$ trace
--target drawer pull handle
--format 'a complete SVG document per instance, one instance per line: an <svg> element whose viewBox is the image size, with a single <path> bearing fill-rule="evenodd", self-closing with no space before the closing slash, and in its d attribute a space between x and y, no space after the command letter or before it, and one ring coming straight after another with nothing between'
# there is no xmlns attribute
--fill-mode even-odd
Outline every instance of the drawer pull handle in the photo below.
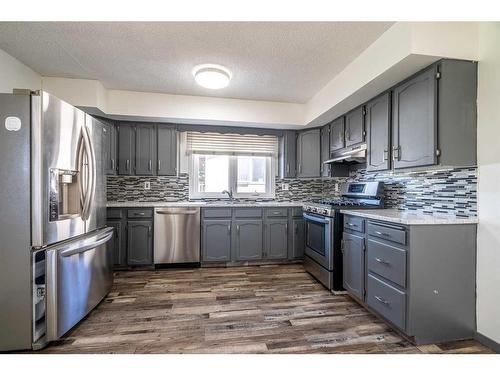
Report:
<svg viewBox="0 0 500 375"><path fill-rule="evenodd" d="M379 263L386 264L384 265L389 265L390 263L380 258L376 257L373 259Z"/></svg>
<svg viewBox="0 0 500 375"><path fill-rule="evenodd" d="M352 226L358 226L355 224L351 223L347 223L347 225Z"/></svg>
<svg viewBox="0 0 500 375"><path fill-rule="evenodd" d="M389 302L381 297L377 296L375 296L375 299L379 301L381 303L385 305L389 305Z"/></svg>
<svg viewBox="0 0 500 375"><path fill-rule="evenodd" d="M385 236L389 237L391 235L389 234L384 232L376 231L375 230L375 234L383 236Z"/></svg>
<svg viewBox="0 0 500 375"><path fill-rule="evenodd" d="M278 215L282 213L279 211L273 211L274 216L275 215Z"/></svg>
<svg viewBox="0 0 500 375"><path fill-rule="evenodd" d="M146 214L143 212L139 213L134 214L137 216L143 216Z"/></svg>

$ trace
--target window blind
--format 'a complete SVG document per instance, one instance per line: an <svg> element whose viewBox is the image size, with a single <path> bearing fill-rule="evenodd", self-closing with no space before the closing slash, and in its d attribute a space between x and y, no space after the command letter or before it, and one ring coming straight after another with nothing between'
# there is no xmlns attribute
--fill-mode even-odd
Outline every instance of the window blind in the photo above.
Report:
<svg viewBox="0 0 500 375"><path fill-rule="evenodd" d="M235 155L258 156L278 156L278 137L270 135L257 135L247 134L248 135L235 134L204 133L198 132L187 132L187 154L212 154Z"/></svg>

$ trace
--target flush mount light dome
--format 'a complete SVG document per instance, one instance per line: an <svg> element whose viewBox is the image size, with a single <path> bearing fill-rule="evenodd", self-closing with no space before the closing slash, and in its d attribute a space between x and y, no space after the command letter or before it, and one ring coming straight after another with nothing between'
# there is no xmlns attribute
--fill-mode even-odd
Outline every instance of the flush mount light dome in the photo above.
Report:
<svg viewBox="0 0 500 375"><path fill-rule="evenodd" d="M228 86L232 76L230 71L223 66L215 64L202 64L194 67L192 72L194 77L197 84L203 87L210 89L220 89Z"/></svg>

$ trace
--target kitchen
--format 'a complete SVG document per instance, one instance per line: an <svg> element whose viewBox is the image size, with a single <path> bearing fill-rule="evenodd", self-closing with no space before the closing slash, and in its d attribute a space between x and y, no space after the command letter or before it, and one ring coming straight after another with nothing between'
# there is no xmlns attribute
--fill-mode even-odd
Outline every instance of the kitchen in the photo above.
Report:
<svg viewBox="0 0 500 375"><path fill-rule="evenodd" d="M499 308L493 285L499 260L493 249L496 197L491 151L499 109L492 105L498 85L498 54L494 47L500 29L497 22L308 22L302 23L102 22L0 22L0 78L0 159L2 266L1 270L0 351L15 353L128 353L194 354L405 353L498 353L500 346L495 316ZM308 46L318 57L306 70L301 64L309 56L293 45ZM344 58L323 47L331 43ZM171 62L171 67L151 63L160 59ZM346 43L347 35L357 35L357 43ZM219 41L231 34L226 46ZM137 57L149 53L152 60Z"/></svg>

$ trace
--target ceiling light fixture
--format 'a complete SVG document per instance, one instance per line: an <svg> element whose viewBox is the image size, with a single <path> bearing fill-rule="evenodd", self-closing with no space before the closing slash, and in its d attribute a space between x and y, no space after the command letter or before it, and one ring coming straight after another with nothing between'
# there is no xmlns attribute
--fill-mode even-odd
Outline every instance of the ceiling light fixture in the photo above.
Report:
<svg viewBox="0 0 500 375"><path fill-rule="evenodd" d="M210 89L219 89L227 87L232 77L231 73L228 69L223 66L215 64L202 64L194 67L192 73L194 77L197 84L203 87Z"/></svg>

